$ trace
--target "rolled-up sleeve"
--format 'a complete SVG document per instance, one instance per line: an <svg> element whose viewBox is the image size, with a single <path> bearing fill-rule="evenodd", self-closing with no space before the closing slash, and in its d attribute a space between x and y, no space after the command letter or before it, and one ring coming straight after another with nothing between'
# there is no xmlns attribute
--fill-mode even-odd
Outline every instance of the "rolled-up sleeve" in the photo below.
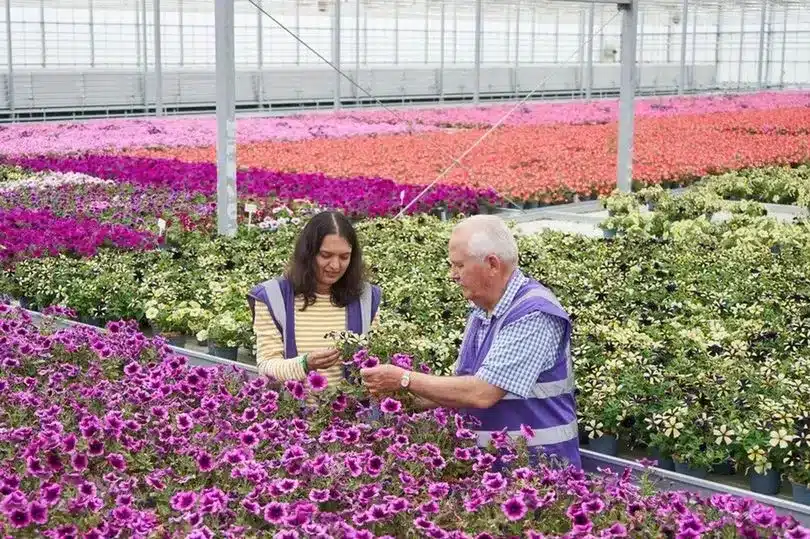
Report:
<svg viewBox="0 0 810 539"><path fill-rule="evenodd" d="M525 398L531 397L539 375L553 366L564 344L565 328L566 324L564 320L543 312L535 312L501 328L494 340L491 347L480 368L476 373L477 377L512 394Z"/></svg>

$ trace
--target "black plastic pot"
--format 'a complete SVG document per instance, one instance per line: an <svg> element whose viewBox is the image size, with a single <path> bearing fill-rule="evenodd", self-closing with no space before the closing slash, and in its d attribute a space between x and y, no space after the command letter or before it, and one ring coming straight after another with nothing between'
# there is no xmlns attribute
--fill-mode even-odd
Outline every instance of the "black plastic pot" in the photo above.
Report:
<svg viewBox="0 0 810 539"><path fill-rule="evenodd" d="M208 352L210 355L233 361L236 361L238 352L238 347L223 347L215 344L209 343L208 346Z"/></svg>

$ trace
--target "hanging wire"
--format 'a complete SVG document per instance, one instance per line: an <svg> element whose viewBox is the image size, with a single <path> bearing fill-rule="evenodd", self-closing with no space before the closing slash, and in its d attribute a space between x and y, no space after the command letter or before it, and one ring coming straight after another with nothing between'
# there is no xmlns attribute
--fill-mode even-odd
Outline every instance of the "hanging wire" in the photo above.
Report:
<svg viewBox="0 0 810 539"><path fill-rule="evenodd" d="M471 171L460 162L477 147L496 129L501 126L512 113L525 103L544 86L549 77L548 75L524 97L517 103L468 148L457 157L451 157L451 164L444 169L432 182L425 187L406 205L400 211L395 218L400 218L420 199L426 194L457 165L472 175ZM256 0L248 0L252 5L288 34L337 72L351 84L373 100L381 107L390 113L399 120L407 123L412 130L414 121L404 119L379 99L357 83L353 79L318 52L280 21L267 12ZM567 58L561 64L565 65L581 52L586 45L593 47L593 42L597 34L600 34L618 15L618 11L606 22L602 24L591 39L587 39ZM517 207L514 201L505 196L501 195L508 202Z"/></svg>
<svg viewBox="0 0 810 539"><path fill-rule="evenodd" d="M443 178L452 170L456 163L463 159L488 137L493 131L502 125L511 114L512 114L527 101L542 87L543 87L548 79L548 74L537 86L516 104L494 124L465 151L447 167L429 184L406 205L401 209L396 218L400 217L406 213L408 209L427 193ZM618 12L594 32L594 38L585 40L589 46L593 47L593 41L596 35L601 32L618 16ZM565 65L584 48L586 44L584 41L574 52L571 56L565 59L561 64Z"/></svg>
<svg viewBox="0 0 810 539"><path fill-rule="evenodd" d="M380 99L373 95L317 51L286 26L264 9L261 4L261 0L247 0L252 5L311 52L337 72L352 85L361 91L370 98L377 104L391 114L398 120L408 125L413 134L414 120L406 120L399 115L392 109L383 103ZM456 160L455 163L472 175L473 173L462 164ZM445 158L453 159L452 155L445 153L443 149L438 148Z"/></svg>

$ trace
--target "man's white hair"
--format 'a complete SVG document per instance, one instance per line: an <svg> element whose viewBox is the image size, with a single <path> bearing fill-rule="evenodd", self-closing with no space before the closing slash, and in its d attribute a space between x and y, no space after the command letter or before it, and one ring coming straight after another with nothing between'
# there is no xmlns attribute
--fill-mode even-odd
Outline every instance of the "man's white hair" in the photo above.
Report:
<svg viewBox="0 0 810 539"><path fill-rule="evenodd" d="M506 264L517 265L518 261L518 249L516 240L505 222L499 217L492 215L475 215L463 220L455 227L455 231L463 230L468 232L468 252L471 257L482 261L488 256L493 255Z"/></svg>

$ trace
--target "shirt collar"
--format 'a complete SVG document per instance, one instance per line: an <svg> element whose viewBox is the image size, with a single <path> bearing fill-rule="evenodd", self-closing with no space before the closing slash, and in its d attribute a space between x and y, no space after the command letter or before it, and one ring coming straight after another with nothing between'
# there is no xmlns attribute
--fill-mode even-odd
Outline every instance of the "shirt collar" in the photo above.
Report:
<svg viewBox="0 0 810 539"><path fill-rule="evenodd" d="M508 282L505 290L492 312L492 318L502 316L508 309L520 289L529 279L517 268L512 274ZM489 318L486 311L480 307L474 306L473 315L477 317L485 320Z"/></svg>

